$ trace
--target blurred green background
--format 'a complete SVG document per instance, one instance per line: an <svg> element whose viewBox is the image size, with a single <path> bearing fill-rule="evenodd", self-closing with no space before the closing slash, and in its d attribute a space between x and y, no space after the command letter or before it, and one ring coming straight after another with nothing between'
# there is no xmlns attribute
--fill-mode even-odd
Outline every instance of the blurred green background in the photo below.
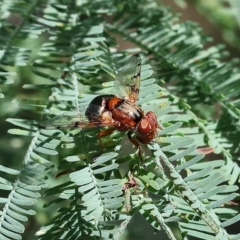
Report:
<svg viewBox="0 0 240 240"><path fill-rule="evenodd" d="M238 58L240 54L240 46L239 42L240 32L240 1L198 0L187 1L181 0L161 0L167 7L171 7L173 11L181 15L180 20L185 21L191 20L199 23L205 34L211 36L214 40L208 45L223 44L226 46L226 59ZM13 117L41 121L41 116L31 114L27 111L19 111L13 99L47 99L49 95L49 91L38 91L37 93L33 90L22 89L22 85L29 83L38 83L28 66L17 68L17 74L14 78L14 83L9 85L4 85L1 92L6 93L5 98L1 99L0 116L0 164L18 170L20 167L30 142L32 138L10 135L7 131L13 126L4 120ZM35 239L34 234L43 225L55 214L57 207L43 208L43 204L50 200L42 198L34 206L36 213L26 225L26 231L22 239L30 240ZM153 235L153 239L168 239L161 231L155 234L153 229L140 214L137 214L129 225L128 230L121 239L135 240L136 239L147 240L149 235ZM27 47L31 46L33 52L30 64L32 63L41 45L45 40L47 36L43 34L36 40L29 40L13 43L19 46ZM53 186L65 180L64 176L56 180L50 175L48 181L49 186ZM21 20L18 15L10 15L9 21L17 25ZM129 47L128 43L124 42L119 43L121 50ZM5 196L5 192L1 191L1 196ZM140 226L145 225L144 230ZM2 176L8 178L10 176ZM148 227L147 232L145 227ZM53 156L53 162L55 160Z"/></svg>

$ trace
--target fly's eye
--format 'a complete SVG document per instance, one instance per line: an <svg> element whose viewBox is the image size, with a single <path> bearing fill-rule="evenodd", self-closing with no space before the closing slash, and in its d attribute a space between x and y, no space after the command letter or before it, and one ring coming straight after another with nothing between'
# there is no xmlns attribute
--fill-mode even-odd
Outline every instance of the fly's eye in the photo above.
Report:
<svg viewBox="0 0 240 240"><path fill-rule="evenodd" d="M149 128L149 124L147 120L146 119L142 119L141 122L141 127L143 130Z"/></svg>

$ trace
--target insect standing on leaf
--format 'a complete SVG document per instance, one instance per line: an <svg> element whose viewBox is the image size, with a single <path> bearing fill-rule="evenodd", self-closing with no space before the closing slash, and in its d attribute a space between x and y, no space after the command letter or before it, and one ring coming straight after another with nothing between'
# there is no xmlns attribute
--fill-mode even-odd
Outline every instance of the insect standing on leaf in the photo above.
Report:
<svg viewBox="0 0 240 240"><path fill-rule="evenodd" d="M94 98L89 104L85 112L85 119L81 119L81 117L77 120L72 121L67 127L74 128L104 127L108 127L107 129L99 132L98 135L98 139L101 146L104 147L101 138L110 134L117 130L121 132L126 132L131 143L137 147L139 151L138 153L141 160L143 162L142 153L142 149L139 143L146 144L150 143L154 138L157 132L157 128L161 129L157 122L157 118L154 112L150 111L145 114L141 108L135 104L138 98L140 87L141 63L141 59L139 54L134 54L127 62L124 66L121 71L118 72L115 78L114 86L118 96L111 94L100 95ZM135 137L131 136L135 133ZM57 127L60 130L61 126Z"/></svg>

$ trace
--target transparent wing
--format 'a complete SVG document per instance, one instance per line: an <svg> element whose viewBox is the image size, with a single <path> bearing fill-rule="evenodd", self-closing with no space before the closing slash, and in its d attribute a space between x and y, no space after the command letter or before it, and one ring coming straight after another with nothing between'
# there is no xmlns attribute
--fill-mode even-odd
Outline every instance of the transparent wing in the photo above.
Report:
<svg viewBox="0 0 240 240"><path fill-rule="evenodd" d="M40 128L45 129L50 129L48 130L57 129L66 129L75 128L77 127L76 123L78 122L82 124L88 122L84 119L81 118L84 118L75 112L65 112L65 113L58 115L43 122L39 125Z"/></svg>
<svg viewBox="0 0 240 240"><path fill-rule="evenodd" d="M84 128L90 128L108 126L113 126L114 121L112 119L110 114L105 113L101 115L98 114L99 108L99 106L91 104L86 107L86 109L88 109L87 107L91 106L91 122L85 115L85 111L82 111L78 113L76 111L74 112L65 112L61 114L43 122L39 125L40 128L45 129L51 130L56 129L63 129Z"/></svg>
<svg viewBox="0 0 240 240"><path fill-rule="evenodd" d="M117 92L118 95L123 98L126 98L134 102L136 102L138 98L140 86L141 63L141 59L139 54L135 54L129 59L123 67L117 74L115 78L115 88Z"/></svg>

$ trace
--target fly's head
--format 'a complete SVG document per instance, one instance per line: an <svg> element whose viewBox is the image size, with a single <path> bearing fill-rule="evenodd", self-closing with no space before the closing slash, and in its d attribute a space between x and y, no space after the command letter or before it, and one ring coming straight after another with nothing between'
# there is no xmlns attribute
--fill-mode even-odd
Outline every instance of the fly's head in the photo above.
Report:
<svg viewBox="0 0 240 240"><path fill-rule="evenodd" d="M156 114L153 112L149 111L140 121L137 127L136 136L140 143L147 144L151 142L154 138L157 132L157 128L160 128L158 124Z"/></svg>

